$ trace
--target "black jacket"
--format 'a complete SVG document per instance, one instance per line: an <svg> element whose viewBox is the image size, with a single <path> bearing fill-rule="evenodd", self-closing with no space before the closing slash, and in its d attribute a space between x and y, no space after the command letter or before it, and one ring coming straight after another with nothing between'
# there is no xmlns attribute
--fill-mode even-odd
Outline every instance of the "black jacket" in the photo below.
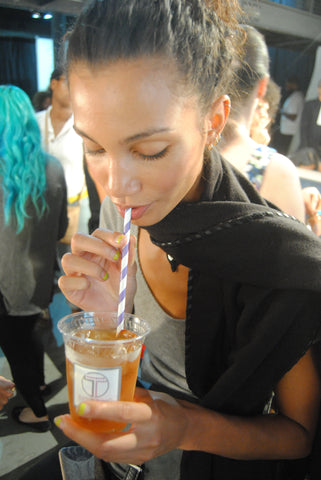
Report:
<svg viewBox="0 0 321 480"><path fill-rule="evenodd" d="M321 241L297 220L279 211L262 199L251 184L214 152L206 164L204 175L204 192L200 202L179 204L167 217L157 224L147 228L153 242L172 256L177 262L190 268L186 325L186 373L188 384L203 406L224 413L239 415L261 414L276 384L319 337L321 318ZM237 461L199 452L184 452L181 479L188 480L196 478L222 480L268 480L287 477L280 474L281 462Z"/></svg>

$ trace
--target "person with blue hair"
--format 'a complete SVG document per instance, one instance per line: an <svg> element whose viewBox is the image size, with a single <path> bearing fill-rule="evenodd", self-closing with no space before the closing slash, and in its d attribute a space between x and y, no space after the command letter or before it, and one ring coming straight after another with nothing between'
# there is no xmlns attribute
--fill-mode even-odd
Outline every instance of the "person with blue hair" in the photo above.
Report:
<svg viewBox="0 0 321 480"><path fill-rule="evenodd" d="M4 85L0 87L0 182L2 193L0 197L1 250L0 257L0 317L1 327L0 346L8 361L15 384L25 401L28 407L15 407L12 412L13 419L35 431L45 431L52 427L43 398L43 392L46 386L44 378L44 348L36 333L36 325L44 309L48 308L52 298L56 247L56 241L64 235L68 222L67 215L66 186L63 169L58 161L44 152L41 146L41 135L32 104L26 93L16 86Z"/></svg>

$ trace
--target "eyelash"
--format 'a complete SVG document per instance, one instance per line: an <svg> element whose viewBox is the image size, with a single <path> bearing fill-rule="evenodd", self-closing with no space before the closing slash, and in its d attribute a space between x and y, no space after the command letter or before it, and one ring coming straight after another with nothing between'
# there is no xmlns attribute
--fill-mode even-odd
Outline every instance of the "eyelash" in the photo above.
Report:
<svg viewBox="0 0 321 480"><path fill-rule="evenodd" d="M168 152L168 147L165 147L163 150L153 155L146 155L139 153L135 153L144 160L157 160L162 158L166 156Z"/></svg>
<svg viewBox="0 0 321 480"><path fill-rule="evenodd" d="M138 156L144 160L157 160L162 158L166 156L168 152L168 147L165 147L163 150L153 155L146 155L136 152L135 153L136 156ZM104 149L94 150L85 149L85 154L93 156L97 156L106 152Z"/></svg>
<svg viewBox="0 0 321 480"><path fill-rule="evenodd" d="M85 148L85 152L83 152L87 155L95 156L98 155L105 153L105 150L104 149L94 150L90 150L87 148Z"/></svg>

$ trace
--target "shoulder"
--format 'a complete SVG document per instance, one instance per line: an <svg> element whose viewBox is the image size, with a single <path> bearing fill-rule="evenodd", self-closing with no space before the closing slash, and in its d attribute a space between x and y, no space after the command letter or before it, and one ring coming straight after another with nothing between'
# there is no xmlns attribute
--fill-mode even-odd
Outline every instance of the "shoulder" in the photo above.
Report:
<svg viewBox="0 0 321 480"><path fill-rule="evenodd" d="M304 101L304 97L305 98L303 93L300 91L296 91L298 92L294 92L294 94L293 94L295 99L300 101Z"/></svg>
<svg viewBox="0 0 321 480"><path fill-rule="evenodd" d="M289 175L297 177L298 173L296 168L293 162L287 157L275 151L270 157L270 161L267 167L267 173L269 170L271 174L272 170L275 174L282 175Z"/></svg>
<svg viewBox="0 0 321 480"><path fill-rule="evenodd" d="M36 118L39 124L43 124L45 120L46 115L49 110L43 110L35 113L36 117Z"/></svg>
<svg viewBox="0 0 321 480"><path fill-rule="evenodd" d="M46 155L46 170L47 180L52 182L59 181L65 183L65 176L63 168L59 160L55 157L51 155L47 154Z"/></svg>

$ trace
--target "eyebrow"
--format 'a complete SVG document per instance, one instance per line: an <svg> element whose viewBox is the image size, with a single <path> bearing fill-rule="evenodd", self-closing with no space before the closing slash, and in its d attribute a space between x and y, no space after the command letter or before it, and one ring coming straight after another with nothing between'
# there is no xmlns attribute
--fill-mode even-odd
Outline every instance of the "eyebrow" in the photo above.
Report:
<svg viewBox="0 0 321 480"><path fill-rule="evenodd" d="M140 133L131 136L125 139L120 142L122 144L126 144L139 140L143 138L147 138L156 134L162 133L165 132L169 132L172 130L171 129L164 127L160 128L150 129ZM80 129L75 125L73 127L76 132L77 133L95 143L99 143L98 142Z"/></svg>

